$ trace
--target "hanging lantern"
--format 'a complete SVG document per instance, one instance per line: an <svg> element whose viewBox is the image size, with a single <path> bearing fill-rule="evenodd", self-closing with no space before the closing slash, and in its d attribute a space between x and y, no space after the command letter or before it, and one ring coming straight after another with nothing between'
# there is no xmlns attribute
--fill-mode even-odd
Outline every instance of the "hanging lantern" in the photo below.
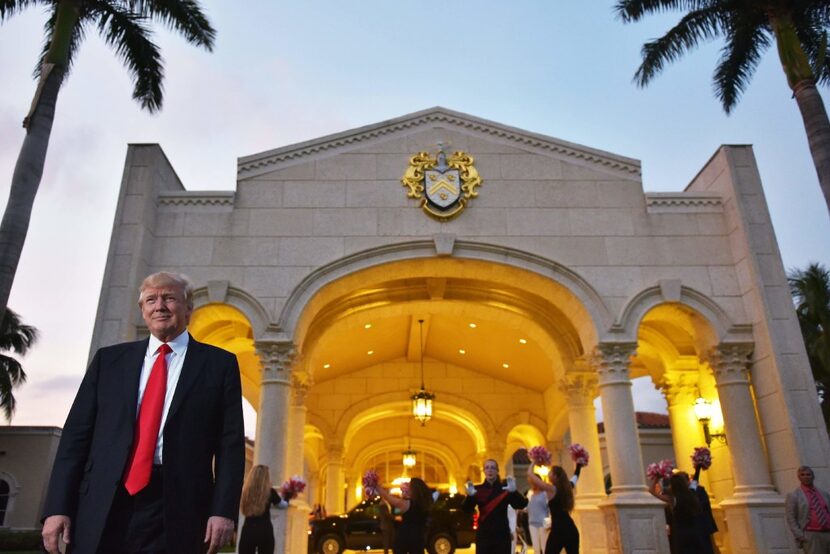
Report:
<svg viewBox="0 0 830 554"><path fill-rule="evenodd" d="M433 416L433 403L435 395L427 391L424 384L424 364L423 341L423 318L419 322L419 335L421 378L421 386L419 391L411 397L412 405L412 413L415 419L419 421L423 427Z"/></svg>
<svg viewBox="0 0 830 554"><path fill-rule="evenodd" d="M403 466L406 468L413 468L416 464L416 454L414 450L408 449L403 451L402 454L403 458L402 459Z"/></svg>

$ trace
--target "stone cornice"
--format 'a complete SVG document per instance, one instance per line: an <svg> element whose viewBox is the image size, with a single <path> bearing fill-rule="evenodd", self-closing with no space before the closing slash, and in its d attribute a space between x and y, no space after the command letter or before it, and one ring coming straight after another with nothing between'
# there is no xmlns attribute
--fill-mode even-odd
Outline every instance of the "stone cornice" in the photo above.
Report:
<svg viewBox="0 0 830 554"><path fill-rule="evenodd" d="M647 211L651 213L719 213L723 212L723 205L722 198L717 195L683 192L679 193L672 192L668 193L646 193L646 199Z"/></svg>
<svg viewBox="0 0 830 554"><path fill-rule="evenodd" d="M160 192L158 196L158 202L159 206L224 206L233 207L235 194L233 191L177 191L175 192Z"/></svg>
<svg viewBox="0 0 830 554"><path fill-rule="evenodd" d="M237 173L239 179L250 177L272 171L311 155L353 146L399 132L408 132L423 126L442 124L503 140L521 146L596 165L608 170L638 177L642 174L639 161L582 146L539 134L529 132L440 107L436 107L387 121L252 155L239 158Z"/></svg>

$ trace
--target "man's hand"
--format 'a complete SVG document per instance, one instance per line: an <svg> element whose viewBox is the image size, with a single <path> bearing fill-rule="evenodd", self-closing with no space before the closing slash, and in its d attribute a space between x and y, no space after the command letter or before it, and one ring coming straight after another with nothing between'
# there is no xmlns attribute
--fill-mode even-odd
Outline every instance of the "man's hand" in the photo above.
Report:
<svg viewBox="0 0 830 554"><path fill-rule="evenodd" d="M216 554L220 548L229 543L232 537L234 530L234 522L230 519L219 516L212 516L208 519L204 543L209 544L207 554Z"/></svg>
<svg viewBox="0 0 830 554"><path fill-rule="evenodd" d="M506 487L509 492L516 492L517 488L515 480L513 476L507 476L506 481Z"/></svg>
<svg viewBox="0 0 830 554"><path fill-rule="evenodd" d="M64 515L53 515L45 518L42 530L42 535L44 547L49 554L59 554L59 540L61 537L64 543L70 544L70 534L71 522L69 517Z"/></svg>

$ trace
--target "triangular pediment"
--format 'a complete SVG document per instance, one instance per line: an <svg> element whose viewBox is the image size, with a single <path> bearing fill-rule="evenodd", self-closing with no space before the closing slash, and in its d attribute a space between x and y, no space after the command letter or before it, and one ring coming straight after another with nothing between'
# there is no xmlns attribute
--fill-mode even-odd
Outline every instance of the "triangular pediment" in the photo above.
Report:
<svg viewBox="0 0 830 554"><path fill-rule="evenodd" d="M432 128L443 128L532 153L553 157L605 173L629 179L639 179L641 174L640 161L536 133L527 131L440 107L434 107L386 121L239 158L237 176L240 180L259 176L291 166L354 151L370 145L392 140L401 135L408 135Z"/></svg>

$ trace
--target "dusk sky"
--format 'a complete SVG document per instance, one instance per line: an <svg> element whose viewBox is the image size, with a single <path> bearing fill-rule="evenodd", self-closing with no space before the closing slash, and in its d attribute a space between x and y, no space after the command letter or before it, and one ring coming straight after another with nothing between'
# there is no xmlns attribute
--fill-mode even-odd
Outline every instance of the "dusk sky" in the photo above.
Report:
<svg viewBox="0 0 830 554"><path fill-rule="evenodd" d="M188 190L234 190L236 158L439 106L642 161L645 191L682 191L721 144L753 144L785 268L803 267L812 261L830 263L830 218L819 188L800 116L773 48L769 50L735 112L727 117L712 92L711 77L722 41L703 47L670 66L645 90L632 84L644 41L663 34L680 16L674 13L627 26L614 16L612 1L572 2L416 1L215 2L203 2L218 35L213 54L194 48L158 25L156 35L166 61L165 102L162 112L150 116L132 100L128 72L91 27L61 93L44 175L9 306L41 330L41 340L24 362L30 381L17 391L16 425L62 425L86 365L126 151L128 143L159 143ZM0 24L0 202L4 203L24 132L21 126L36 85L31 75L43 38L44 13L36 7ZM637 408L664 411L665 403L648 382L636 386Z"/></svg>

